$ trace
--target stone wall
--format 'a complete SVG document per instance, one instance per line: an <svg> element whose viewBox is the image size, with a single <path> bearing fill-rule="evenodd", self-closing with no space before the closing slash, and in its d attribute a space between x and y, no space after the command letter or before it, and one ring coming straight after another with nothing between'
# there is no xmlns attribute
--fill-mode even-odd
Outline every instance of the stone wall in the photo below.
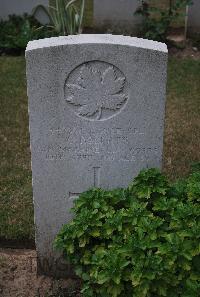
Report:
<svg viewBox="0 0 200 297"><path fill-rule="evenodd" d="M105 31L106 29L117 32L118 31L125 33L133 33L137 31L141 23L141 18L133 14L140 5L141 5L141 1L135 0L94 0L94 10L93 14L95 27L103 29ZM191 33L200 32L200 0L193 0L193 5L189 6L188 15L188 32ZM167 0L160 1L156 0L149 0L149 3L154 6L164 9L169 9L169 1ZM186 10L184 9L182 10L183 15L176 20L176 21L172 23L172 27L177 28L185 26L185 18Z"/></svg>
<svg viewBox="0 0 200 297"><path fill-rule="evenodd" d="M24 13L28 13L30 14L33 8L39 4L48 5L49 0L22 0L18 1L14 0L1 0L0 3L0 19L7 19L8 15L12 14L21 15ZM48 22L48 18L42 11L37 13L37 17L39 21L43 23L47 23Z"/></svg>
<svg viewBox="0 0 200 297"><path fill-rule="evenodd" d="M98 28L109 29L122 32L123 31L128 33L131 31L136 30L142 20L139 17L134 15L134 13L138 7L140 3L138 0L94 0L94 10L93 14L94 18L94 26Z"/></svg>
<svg viewBox="0 0 200 297"><path fill-rule="evenodd" d="M188 33L200 33L200 1L198 0L193 0L193 5L189 7L188 16Z"/></svg>

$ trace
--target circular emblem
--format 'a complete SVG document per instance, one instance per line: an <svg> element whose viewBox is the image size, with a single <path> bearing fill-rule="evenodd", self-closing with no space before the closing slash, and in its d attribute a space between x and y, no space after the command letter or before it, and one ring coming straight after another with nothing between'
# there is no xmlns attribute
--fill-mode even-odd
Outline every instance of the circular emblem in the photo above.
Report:
<svg viewBox="0 0 200 297"><path fill-rule="evenodd" d="M65 102L70 106L77 116L82 117L86 119L98 121L108 119L119 113L126 103L128 98L127 85L125 75L115 66L105 62L99 61L91 61L80 65L71 72L65 82L64 90L65 98Z"/></svg>

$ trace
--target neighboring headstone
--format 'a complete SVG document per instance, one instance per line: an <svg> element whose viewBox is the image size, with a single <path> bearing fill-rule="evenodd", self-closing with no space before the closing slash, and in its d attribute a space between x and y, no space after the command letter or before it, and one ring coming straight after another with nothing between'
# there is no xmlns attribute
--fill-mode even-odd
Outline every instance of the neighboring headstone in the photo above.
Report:
<svg viewBox="0 0 200 297"><path fill-rule="evenodd" d="M72 216L70 212L74 199L82 192L92 187L102 187L108 189L127 186L141 169L149 167L161 167L162 161L167 59L167 49L165 44L146 40L122 36L102 35L82 35L47 39L29 42L26 52L30 126L32 161L33 189L35 216L36 234L36 244L38 256L39 272L59 276L64 271L70 273L62 262L62 257L58 258L52 248L52 243L57 233L63 224L71 220Z"/></svg>

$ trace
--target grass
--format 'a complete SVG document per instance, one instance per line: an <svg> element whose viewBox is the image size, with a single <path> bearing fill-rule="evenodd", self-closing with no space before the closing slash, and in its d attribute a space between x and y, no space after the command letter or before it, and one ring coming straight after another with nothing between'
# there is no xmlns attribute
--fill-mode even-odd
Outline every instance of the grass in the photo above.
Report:
<svg viewBox="0 0 200 297"><path fill-rule="evenodd" d="M34 238L31 178L29 142L28 121L28 114L26 90L25 62L23 57L0 57L0 100L1 104L0 127L0 147L1 161L0 172L1 176L0 220L0 238L21 240ZM200 61L189 59L182 60L171 58L169 62L168 88L167 95L167 105L165 131L164 156L164 170L170 178L175 179L188 173L191 162L200 161L200 151L199 147L200 139L200 102L199 98L200 90Z"/></svg>
<svg viewBox="0 0 200 297"><path fill-rule="evenodd" d="M0 238L4 237L8 239L28 239L33 238L33 213L32 200L31 177L30 161L29 140L28 124L27 101L26 91L25 68L25 62L23 57L0 57L0 100L1 104L0 127L0 151L1 157L0 174L1 178L0 207Z"/></svg>
<svg viewBox="0 0 200 297"><path fill-rule="evenodd" d="M185 175L188 173L191 163L194 162L200 161L200 74L200 60L184 59L183 60L172 58L170 61L168 71L168 82L166 114L165 129L164 154L164 170L170 178L175 179Z"/></svg>

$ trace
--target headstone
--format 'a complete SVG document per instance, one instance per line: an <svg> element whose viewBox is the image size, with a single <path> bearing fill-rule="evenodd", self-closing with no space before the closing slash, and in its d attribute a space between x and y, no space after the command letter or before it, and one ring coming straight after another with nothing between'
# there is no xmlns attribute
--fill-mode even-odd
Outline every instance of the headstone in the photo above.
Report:
<svg viewBox="0 0 200 297"><path fill-rule="evenodd" d="M162 161L167 59L167 49L165 44L146 40L122 36L102 35L80 35L39 40L30 42L26 51L30 128L32 160L33 189L36 232L36 242L39 272L57 276L64 271L70 273L66 268L63 262L52 249L52 243L62 224L69 222L72 217L70 210L74 201L80 193L93 187L100 187L108 189L127 186L141 169L149 167L161 167Z"/></svg>

